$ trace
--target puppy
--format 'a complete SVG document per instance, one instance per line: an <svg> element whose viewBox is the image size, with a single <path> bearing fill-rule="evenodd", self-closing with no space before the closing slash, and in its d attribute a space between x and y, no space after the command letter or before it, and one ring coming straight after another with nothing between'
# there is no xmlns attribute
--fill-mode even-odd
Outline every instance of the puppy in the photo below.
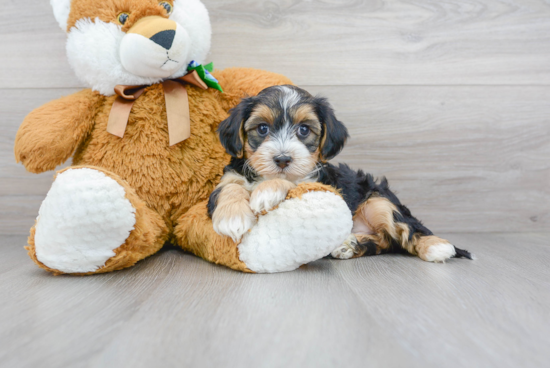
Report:
<svg viewBox="0 0 550 368"><path fill-rule="evenodd" d="M454 256L472 258L469 252L456 248L447 241L436 236L416 219L391 191L385 178L378 182L369 174L354 170L343 164L336 166L327 162L342 150L348 137L348 130L336 117L327 99L313 96L304 90L293 85L268 87L255 97L246 98L231 111L230 117L221 123L218 130L220 141L232 158L220 183L210 197L208 207L215 231L231 237L237 242L255 224L258 214L271 210L285 199L289 190L304 182L319 182L338 188L353 215L354 227L345 243L331 253L334 258L345 259L391 252L409 252L427 261L442 262Z"/></svg>

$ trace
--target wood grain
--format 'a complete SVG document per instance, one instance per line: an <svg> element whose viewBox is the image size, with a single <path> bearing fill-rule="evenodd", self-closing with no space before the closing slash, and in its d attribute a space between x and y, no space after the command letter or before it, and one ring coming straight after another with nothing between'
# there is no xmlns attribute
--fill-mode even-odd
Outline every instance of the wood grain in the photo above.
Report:
<svg viewBox="0 0 550 368"><path fill-rule="evenodd" d="M322 260L293 272L273 275L247 275L213 265L175 249L168 249L128 270L90 277L51 276L31 263L21 246L26 241L24 236L0 236L0 326L0 359L2 366L87 367L206 366L253 367L404 367L544 367L550 357L547 347L550 342L550 287L548 266L550 239L548 234L442 234L478 255L477 261L452 260L445 264L432 264L404 255L387 255L346 261Z"/></svg>
<svg viewBox="0 0 550 368"><path fill-rule="evenodd" d="M372 173L376 176L387 176L399 196L433 231L526 231L533 230L548 231L550 227L550 126L549 103L550 89L546 87L473 87L469 86L437 87L412 86L408 87L316 87L309 90L330 97L339 116L350 128L351 139L348 146L337 160Z"/></svg>
<svg viewBox="0 0 550 368"><path fill-rule="evenodd" d="M389 85L420 84L434 85L525 84L550 85L550 3L538 0L451 0L447 1L433 0L354 0L332 1L281 0L275 1L235 0L204 0L212 16L213 40L211 59L219 67L238 66L260 68L285 74L297 83L311 85ZM66 61L64 47L65 36L56 23L47 1L29 0L23 10L17 1L0 0L0 36L2 43L0 50L0 88L64 88L81 86Z"/></svg>
<svg viewBox="0 0 550 368"><path fill-rule="evenodd" d="M404 346L430 362L426 365L438 366L489 367L502 365L511 367L526 366L544 367L547 350L544 346L550 339L546 323L548 315L547 302L550 295L550 286L546 264L550 259L548 252L550 242L547 235L519 234L456 235L447 235L452 241L474 251L478 259L473 262L461 262L457 260L443 267L433 267L414 258L413 263L408 257L361 260L355 263L344 263L338 268L338 272L362 301L370 313L376 315L378 324L385 327L395 342L405 342ZM498 362L503 357L506 361Z"/></svg>
<svg viewBox="0 0 550 368"><path fill-rule="evenodd" d="M93 277L54 277L37 268L25 254L26 235L52 182L53 172L33 176L13 161L13 141L20 122L31 109L82 87L66 62L63 32L57 27L48 1L0 1L0 209L0 367L143 367L147 366L312 367L545 367L550 357L550 268L550 103L550 3L546 0L275 0L204 0L211 13L214 34L211 58L219 69L234 66L262 68L284 74L311 91L330 98L341 120L348 125L352 138L338 160L380 176L386 175L401 198L432 230L461 232L441 235L478 256L476 261L452 260L446 264L429 264L410 256L390 255L346 261L320 260L291 273L271 275L246 275L218 267L171 247L127 270Z"/></svg>
<svg viewBox="0 0 550 368"><path fill-rule="evenodd" d="M486 232L491 231L548 231L550 224L550 118L549 110L550 87L467 86L331 87L306 86L311 92L330 97L338 116L350 129L351 139L348 146L337 160L365 170L377 176L387 176L393 188L404 202L434 231ZM13 156L13 140L18 126L28 111L47 101L72 92L64 89L44 90L0 90L0 109L3 113L0 128L4 133L0 139L0 204L0 233L25 234L33 223L40 204L51 185L53 172L36 175L27 173L22 166L15 163Z"/></svg>
<svg viewBox="0 0 550 368"><path fill-rule="evenodd" d="M536 86L550 82L550 31L550 5L539 1L520 1L472 0L467 2L413 1L286 1L264 2L235 0L225 1L205 1L211 13L214 33L212 58L218 67L251 66L285 73L306 88L329 97L352 133L350 144L338 159L379 176L386 175L404 202L435 231L548 231L550 220L550 171L549 106L550 87ZM0 233L25 234L33 222L40 203L51 184L53 172L33 176L13 161L13 138L23 117L34 108L54 98L74 92L80 85L67 64L63 45L65 36L57 27L48 2L33 0L33 12L22 12L18 2L0 0L3 11L0 15L0 37L3 46L0 51L0 201Z"/></svg>

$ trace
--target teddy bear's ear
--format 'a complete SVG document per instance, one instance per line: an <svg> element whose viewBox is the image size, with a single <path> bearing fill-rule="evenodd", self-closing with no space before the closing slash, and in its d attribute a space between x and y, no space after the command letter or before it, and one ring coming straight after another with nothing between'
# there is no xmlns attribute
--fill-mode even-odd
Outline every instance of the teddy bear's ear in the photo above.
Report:
<svg viewBox="0 0 550 368"><path fill-rule="evenodd" d="M55 19L56 19L59 25L63 31L67 32L67 23L69 16L71 8L71 0L50 0L50 3L53 9Z"/></svg>

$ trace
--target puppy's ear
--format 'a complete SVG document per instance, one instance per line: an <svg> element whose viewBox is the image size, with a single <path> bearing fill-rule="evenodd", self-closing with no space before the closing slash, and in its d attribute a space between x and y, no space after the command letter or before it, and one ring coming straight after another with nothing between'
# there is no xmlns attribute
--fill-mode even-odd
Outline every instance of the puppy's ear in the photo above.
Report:
<svg viewBox="0 0 550 368"><path fill-rule="evenodd" d="M320 155L322 161L327 161L333 158L340 153L344 146L348 137L349 137L347 129L342 122L337 119L332 108L326 99L317 97L314 101L315 109L323 128L320 146Z"/></svg>
<svg viewBox="0 0 550 368"><path fill-rule="evenodd" d="M217 130L221 144L232 157L241 158L244 156L244 122L248 119L254 104L254 98L245 98L234 108L230 110L230 116L225 120L221 122Z"/></svg>

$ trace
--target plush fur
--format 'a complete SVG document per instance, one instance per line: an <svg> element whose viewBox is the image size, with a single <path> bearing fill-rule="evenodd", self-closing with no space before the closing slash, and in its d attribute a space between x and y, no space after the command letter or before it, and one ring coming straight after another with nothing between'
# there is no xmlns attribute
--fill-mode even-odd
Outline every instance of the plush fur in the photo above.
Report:
<svg viewBox="0 0 550 368"><path fill-rule="evenodd" d="M323 257L331 252L338 243L343 241L351 230L353 224L351 214L335 217L334 210L345 214L347 209L339 194L333 189L318 183L307 183L295 189L290 189L285 200L277 204L277 210L272 209L264 215L259 218L258 223L243 238L239 246L240 257L250 269L256 272L269 273L295 270L301 265Z"/></svg>
<svg viewBox="0 0 550 368"><path fill-rule="evenodd" d="M126 199L128 199L134 209L135 221L133 229L122 245L112 251L116 254L107 260L104 265L90 272L79 272L57 269L44 264L37 253L36 238L37 224L32 228L28 241L27 251L32 260L40 267L56 275L67 273L78 275L88 275L109 272L132 266L138 261L160 250L168 238L168 228L158 213L150 209L142 199L138 196L133 188L126 182L116 175L98 167L92 167L75 166L59 171L58 176L68 171L83 169L96 171L116 181L124 190ZM44 244L45 247L50 244ZM62 235L60 231L58 235Z"/></svg>
<svg viewBox="0 0 550 368"><path fill-rule="evenodd" d="M281 76L261 71L228 69L214 74L222 83L227 92L223 94L211 89L206 91L193 87L188 87L192 125L192 136L181 144L170 148L162 86L158 84L147 88L143 95L134 104L124 139L109 134L106 130L110 109L115 98L87 90L59 99L39 108L27 116L16 135L15 152L17 160L22 162L29 171L38 173L53 169L73 155L73 165L84 167L98 167L107 172L114 180L123 180L149 208L161 217L170 235L159 243L168 240L186 246L187 242L176 238L173 232L178 220L196 204L207 199L218 183L230 158L219 143L216 133L218 123L228 116L227 107L231 107L231 102L244 96L245 91L253 92L261 87L256 80L261 80L268 85L288 83L288 79ZM244 72L249 78L237 79ZM241 264L236 269L247 268Z"/></svg>
<svg viewBox="0 0 550 368"><path fill-rule="evenodd" d="M211 28L207 10L199 0L175 0L173 12L167 17L166 10L154 0L73 0L71 13L68 22L67 56L75 73L93 90L107 96L112 95L116 84L133 85L144 85L157 83L166 78L175 78L185 75L188 63L193 60L199 63L203 63L210 48L211 38ZM178 28L170 56L180 62L175 67L160 75L153 73L152 75L131 73L124 66L123 60L148 60L147 56L158 54L162 59L165 55L166 50L138 35L125 33L144 16L166 17L176 23ZM117 16L122 12L127 12L131 15L124 25L117 23ZM143 55L135 55L142 51Z"/></svg>
<svg viewBox="0 0 550 368"><path fill-rule="evenodd" d="M125 188L100 171L89 168L68 170L58 175L56 180L39 210L39 220L36 226L35 246L37 256L52 267L65 272L78 273L93 272L103 266L105 262L115 255L114 250L124 243L136 225L135 208L127 198ZM72 192L71 197L67 196L67 192ZM59 229L65 229L61 235Z"/></svg>
<svg viewBox="0 0 550 368"><path fill-rule="evenodd" d="M59 185L55 184L29 237L28 255L41 267L56 274L66 273L87 274L107 272L127 267L156 252L169 241L209 261L247 272L253 271L240 257L237 243L230 238L217 235L207 214L206 200L219 182L230 159L218 139L216 131L220 122L229 117L228 110L236 106L243 97L255 95L268 86L291 83L286 77L259 70L233 68L214 72L225 93L212 89L204 90L187 85L191 123L191 138L170 147L163 87L159 82L165 78L152 75L164 71L162 64L153 62L157 57L178 47L187 48L181 66L167 78L184 75L189 60L203 61L210 47L210 26L207 12L200 0L167 0L173 6L170 13L155 0L51 0L55 15L62 28L68 31L67 52L76 75L91 88L51 102L31 112L22 123L15 140L15 158L31 172L38 173L51 170L72 157L73 165L58 177ZM120 138L107 132L107 125L114 100L113 89L116 84L140 84L149 85L133 105L124 137ZM117 219L110 201L132 205L135 223L128 236L129 218L114 229L116 236L102 235L106 242L117 238L121 246L106 245L89 230L96 226L109 230L109 223ZM132 74L122 63L121 53L129 52L122 46L125 42L138 42L130 48L139 64ZM280 264L280 271L299 266L300 260L292 259L287 248ZM318 188L322 196L328 196L336 209L343 200ZM79 252L96 256L95 261L71 260ZM101 193L93 194L99 203L89 203L90 209L86 212L86 201L97 188ZM318 258L319 248L311 244L308 259ZM143 56L135 48L145 47L150 51ZM346 219L346 213L335 211L332 215ZM304 218L309 217L310 206L301 212ZM307 253L308 244L303 240L303 252ZM179 46L178 34L181 30L183 35ZM87 236L80 242L78 236Z"/></svg>
<svg viewBox="0 0 550 368"><path fill-rule="evenodd" d="M62 30L67 31L67 22L70 14L71 8L71 0L50 0L51 5L54 13L55 18Z"/></svg>

